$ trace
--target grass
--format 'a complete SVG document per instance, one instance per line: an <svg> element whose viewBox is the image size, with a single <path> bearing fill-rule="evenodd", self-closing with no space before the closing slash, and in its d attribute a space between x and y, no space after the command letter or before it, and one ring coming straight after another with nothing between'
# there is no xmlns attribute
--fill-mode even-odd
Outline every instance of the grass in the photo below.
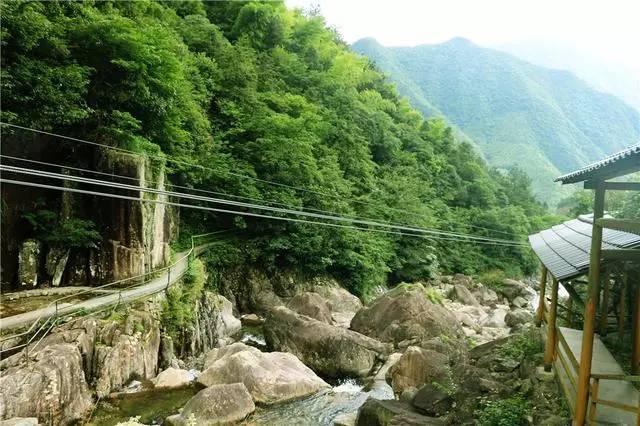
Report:
<svg viewBox="0 0 640 426"><path fill-rule="evenodd" d="M503 281L507 278L505 273L501 270L497 269L493 269L485 272L481 274L477 277L477 280L487 287L492 289L498 292L503 286Z"/></svg>
<svg viewBox="0 0 640 426"><path fill-rule="evenodd" d="M505 399L490 401L485 399L481 404L481 408L475 412L476 417L479 425L484 426L516 426L528 424L527 418L531 413L533 408L530 403L520 395L518 395Z"/></svg>
<svg viewBox="0 0 640 426"><path fill-rule="evenodd" d="M532 334L534 333L523 332L512 336L505 344L500 347L499 351L500 355L506 358L517 360L519 361L525 359L534 360L538 354L540 354L543 350L543 344L540 338Z"/></svg>

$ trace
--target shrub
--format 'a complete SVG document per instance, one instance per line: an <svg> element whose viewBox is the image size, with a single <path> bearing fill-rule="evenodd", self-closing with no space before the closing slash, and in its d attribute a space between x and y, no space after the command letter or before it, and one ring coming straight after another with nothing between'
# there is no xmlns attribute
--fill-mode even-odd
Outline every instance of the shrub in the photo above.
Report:
<svg viewBox="0 0 640 426"><path fill-rule="evenodd" d="M532 333L523 332L512 336L500 349L500 355L504 357L517 360L530 359L534 359L536 355L543 351L543 345L541 339Z"/></svg>
<svg viewBox="0 0 640 426"><path fill-rule="evenodd" d="M480 282L486 286L495 290L499 290L503 286L503 282L506 277L504 271L498 269L494 269L485 272L481 274L477 277L479 282Z"/></svg>
<svg viewBox="0 0 640 426"><path fill-rule="evenodd" d="M479 425L484 426L518 426L528 424L526 417L530 414L532 409L531 404L520 396L516 396L506 399L490 401L482 401L480 409L475 412Z"/></svg>

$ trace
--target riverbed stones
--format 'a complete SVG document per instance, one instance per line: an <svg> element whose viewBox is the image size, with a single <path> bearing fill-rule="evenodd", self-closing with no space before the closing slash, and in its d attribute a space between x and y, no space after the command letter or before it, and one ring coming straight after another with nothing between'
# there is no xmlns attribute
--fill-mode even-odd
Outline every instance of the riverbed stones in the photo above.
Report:
<svg viewBox="0 0 640 426"><path fill-rule="evenodd" d="M324 298L320 294L313 292L303 292L290 299L287 305L290 309L302 315L305 315L328 324L332 324L333 322L331 312Z"/></svg>
<svg viewBox="0 0 640 426"><path fill-rule="evenodd" d="M40 242L34 239L26 239L21 246L18 255L18 270L19 280L22 287L35 287L38 283L38 273L39 263L38 261L40 256L41 246Z"/></svg>
<svg viewBox="0 0 640 426"><path fill-rule="evenodd" d="M397 345L404 341L423 341L438 336L445 335L452 339L464 335L454 315L447 308L428 299L425 288L420 284L401 285L374 300L371 304L358 311L351 322L351 329L384 342L389 342Z"/></svg>
<svg viewBox="0 0 640 426"><path fill-rule="evenodd" d="M28 365L22 364L4 370L0 378L0 418L27 417L37 417L47 424L71 424L80 421L92 407L92 398L84 375L82 359L79 349L76 345L63 343L50 345L34 353Z"/></svg>
<svg viewBox="0 0 640 426"><path fill-rule="evenodd" d="M306 316L300 315L283 306L272 309L266 319L264 327L264 334L268 347L274 350L292 353L317 373L327 377L341 378L346 377L364 377L370 374L374 366L380 361L384 361L391 351L391 346L380 342L357 332L328 324Z"/></svg>
<svg viewBox="0 0 640 426"><path fill-rule="evenodd" d="M152 381L152 382L156 388L173 388L185 386L189 384L194 378L194 376L190 371L170 367L158 374Z"/></svg>
<svg viewBox="0 0 640 426"><path fill-rule="evenodd" d="M198 378L198 382L206 386L243 382L256 403L265 404L279 403L310 395L330 386L316 375L311 369L306 366L296 357L290 353L276 352L264 353L256 348L239 343L235 343L226 347L212 351L207 356L205 363L206 370L202 372Z"/></svg>
<svg viewBox="0 0 640 426"><path fill-rule="evenodd" d="M395 364L387 372L386 379L393 389L396 395L400 395L406 389L413 387L418 389L426 383L437 382L442 382L449 379L450 371L448 364L448 357L440 353L415 346L411 346L406 350Z"/></svg>
<svg viewBox="0 0 640 426"><path fill-rule="evenodd" d="M221 384L213 385L199 392L187 402L180 414L168 417L165 421L166 424L177 426L197 425L208 426L227 425L236 423L244 419L255 410L255 405L248 390L243 383L235 383L233 384Z"/></svg>
<svg viewBox="0 0 640 426"><path fill-rule="evenodd" d="M450 409L453 402L453 399L450 394L445 391L445 388L434 383L427 383L418 390L412 400L413 406L428 415L438 417L443 415Z"/></svg>

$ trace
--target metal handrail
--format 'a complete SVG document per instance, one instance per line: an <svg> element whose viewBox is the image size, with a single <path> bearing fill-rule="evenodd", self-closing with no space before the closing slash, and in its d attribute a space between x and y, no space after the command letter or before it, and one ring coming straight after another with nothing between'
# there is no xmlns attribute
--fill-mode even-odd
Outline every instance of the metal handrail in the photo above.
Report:
<svg viewBox="0 0 640 426"><path fill-rule="evenodd" d="M15 339L33 333L26 343L9 348L0 350L0 354L24 347L26 350L36 337L44 330L51 319L54 319L53 323L49 328L42 336L35 345L36 347L53 327L58 319L58 305L60 300L66 299L71 296L76 296L79 294L89 293L110 286L152 274L156 274L165 270L169 270L169 277L166 289L170 284L170 274L171 268L188 258L194 253L197 248L195 245L195 239L198 238L227 232L231 230L224 230L208 233L195 235L191 236L191 246L187 253L179 259L176 260L171 264L162 268L132 277L123 279L77 293L56 299L42 309L46 309L56 305L56 310L55 315L49 316L37 331L33 332L33 328L44 318L45 312L40 315L25 332L16 335L12 335L0 340L0 344L9 340ZM119 294L121 297L122 291L130 290L145 285L148 281L142 281L144 282L119 289ZM81 301L69 306L65 306L64 310L68 310L85 301ZM66 317L77 312L72 310L60 318ZM174 279L181 278L185 271L183 271L178 277L174 277ZM136 301L140 298L129 299L129 302ZM146 297L157 292L143 295L140 297ZM120 303L120 297L118 303Z"/></svg>

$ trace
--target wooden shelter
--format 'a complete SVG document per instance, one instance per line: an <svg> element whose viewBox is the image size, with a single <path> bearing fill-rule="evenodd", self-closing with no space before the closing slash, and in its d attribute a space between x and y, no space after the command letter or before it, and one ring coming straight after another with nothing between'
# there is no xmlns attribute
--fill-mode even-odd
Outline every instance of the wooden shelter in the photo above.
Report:
<svg viewBox="0 0 640 426"><path fill-rule="evenodd" d="M632 383L640 383L640 274L640 221L605 215L605 191L640 191L640 182L613 181L613 179L640 171L640 143L555 180L564 184L584 182L584 188L595 190L593 214L575 219L530 236L529 240L542 264L540 283L540 299L536 319L538 325L546 323L545 369L554 367L568 399L575 425L609 422L615 424L640 424L640 394ZM628 319L631 318L632 341L631 346L631 375L624 372L600 339L607 333L611 312L616 310L617 333L622 337L627 331ZM570 295L566 307L558 303L558 289L561 282ZM573 329L574 315L583 304L583 330ZM566 328L557 326L559 305L566 313L565 320L570 326ZM546 295L548 275L551 279L550 297ZM580 292L586 284L586 300L582 300ZM614 292L617 296L616 305L612 306ZM579 278L585 275L589 276L587 282Z"/></svg>

